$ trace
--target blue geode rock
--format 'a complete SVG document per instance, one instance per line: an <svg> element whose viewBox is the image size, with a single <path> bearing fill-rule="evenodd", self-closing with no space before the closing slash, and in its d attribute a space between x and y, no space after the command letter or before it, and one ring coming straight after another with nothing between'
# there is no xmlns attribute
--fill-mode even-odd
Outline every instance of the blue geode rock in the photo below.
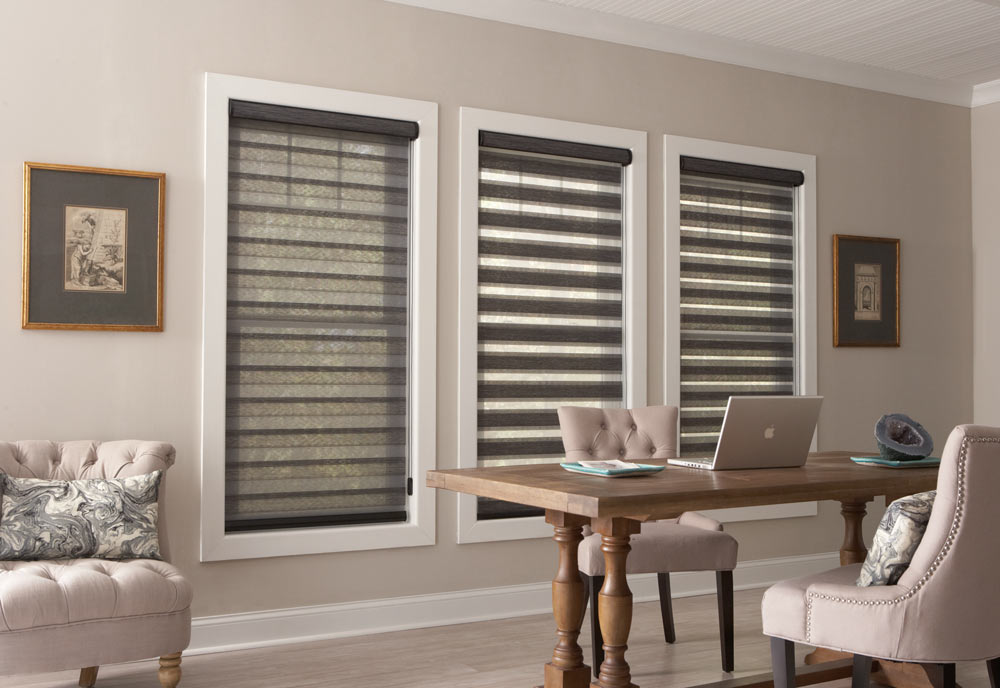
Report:
<svg viewBox="0 0 1000 688"><path fill-rule="evenodd" d="M933 450L933 441L931 436L921 424L904 414L898 413L883 415L876 424L874 433L882 458L890 460L917 460L929 456Z"/></svg>

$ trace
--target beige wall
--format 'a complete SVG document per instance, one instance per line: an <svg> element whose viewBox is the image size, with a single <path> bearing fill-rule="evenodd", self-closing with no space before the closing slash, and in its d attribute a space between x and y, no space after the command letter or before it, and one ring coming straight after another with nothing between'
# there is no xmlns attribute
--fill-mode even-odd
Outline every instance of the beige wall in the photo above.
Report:
<svg viewBox="0 0 1000 688"><path fill-rule="evenodd" d="M440 174L438 466L456 466L457 243L458 107L466 105L649 131L649 401L661 400L663 299L662 133L670 133L814 154L818 162L819 391L827 397L820 424L820 447L872 448L871 429L880 413L904 410L925 423L942 445L948 428L972 416L971 316L970 117L967 109L366 0L269 1L175 0L168 2L7 2L0 32L0 223L3 239L0 262L0 349L3 353L0 438L140 438L168 439L178 448L178 464L170 475L169 517L175 561L197 585L196 616L547 580L553 574L554 550L548 540L456 546L455 497L440 496L436 547L199 564L198 549L202 233L203 73L211 71L436 101L440 104ZM21 164L27 160L167 172L166 329L162 334L20 331ZM836 232L902 238L902 347L897 350L831 348L831 236ZM843 530L834 505L822 505L820 517L733 525L744 559L836 550Z"/></svg>
<svg viewBox="0 0 1000 688"><path fill-rule="evenodd" d="M996 392L1000 384L1000 357L997 352L1000 341L1000 312L998 308L998 295L1000 291L1000 271L996 268L1000 260L1000 102L972 109L972 206L974 273L974 416L977 423L1000 426L1000 395Z"/></svg>

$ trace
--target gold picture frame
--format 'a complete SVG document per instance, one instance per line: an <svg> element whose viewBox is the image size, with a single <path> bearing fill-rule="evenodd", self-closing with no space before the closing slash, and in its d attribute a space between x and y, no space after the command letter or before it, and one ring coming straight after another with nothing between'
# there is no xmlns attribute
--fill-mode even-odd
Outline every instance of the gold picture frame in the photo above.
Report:
<svg viewBox="0 0 1000 688"><path fill-rule="evenodd" d="M835 347L900 347L900 239L848 235L833 235L833 343Z"/></svg>
<svg viewBox="0 0 1000 688"><path fill-rule="evenodd" d="M31 162L24 163L24 218L22 280L22 329L95 330L155 332L163 331L165 173Z"/></svg>

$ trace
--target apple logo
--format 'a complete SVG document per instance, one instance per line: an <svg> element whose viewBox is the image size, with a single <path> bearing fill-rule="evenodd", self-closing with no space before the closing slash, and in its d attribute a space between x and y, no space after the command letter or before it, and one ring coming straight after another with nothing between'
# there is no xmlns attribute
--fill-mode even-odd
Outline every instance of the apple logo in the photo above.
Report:
<svg viewBox="0 0 1000 688"><path fill-rule="evenodd" d="M764 437L766 440L770 440L774 439L775 435L775 427L773 424L765 429L764 433Z"/></svg>

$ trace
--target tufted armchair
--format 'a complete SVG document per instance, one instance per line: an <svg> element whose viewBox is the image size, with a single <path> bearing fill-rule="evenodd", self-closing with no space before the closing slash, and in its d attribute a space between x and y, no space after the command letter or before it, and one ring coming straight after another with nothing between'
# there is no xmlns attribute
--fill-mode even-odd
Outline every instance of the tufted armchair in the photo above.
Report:
<svg viewBox="0 0 1000 688"><path fill-rule="evenodd" d="M673 620L669 573L685 571L715 571L716 575L723 671L734 671L733 588L732 570L736 567L738 544L733 537L723 532L719 522L697 513L684 513L677 519L644 523L640 533L631 538L632 552L626 562L626 573L657 573L662 621L666 643L674 643L676 638ZM563 444L568 461L607 460L616 459L637 462L675 458L677 454L677 407L660 406L631 409L608 409L564 406L558 409ZM598 614L598 595L604 581L605 565L600 536L586 529L578 552L579 566L586 588L585 605L590 600L594 671L596 676L604 658Z"/></svg>
<svg viewBox="0 0 1000 688"><path fill-rule="evenodd" d="M867 686L873 657L908 662L943 664L944 685L954 688L956 661L987 661L993 688L1000 682L1000 633L996 621L1000 616L1000 589L996 581L999 560L996 527L1000 519L1000 501L995 498L1000 481L1000 428L967 425L954 428L944 449L938 475L937 494L926 530L906 571L896 585L863 587L855 586L861 564L846 566L820 574L784 581L769 588L762 601L763 630L771 639L776 688L794 687L793 644L798 642L855 654L853 687Z"/></svg>
<svg viewBox="0 0 1000 688"><path fill-rule="evenodd" d="M164 688L174 688L180 680L181 653L190 641L192 588L177 569L164 561L79 559L42 561L0 561L0 676L16 674L81 668L80 687L89 688L95 684L99 665L160 656L159 681ZM0 471L12 477L64 480L122 478L168 469L176 459L173 447L167 443L127 440L102 443L89 441L57 442L40 441L0 442ZM160 486L159 519L161 554L167 557L163 512L165 477Z"/></svg>

